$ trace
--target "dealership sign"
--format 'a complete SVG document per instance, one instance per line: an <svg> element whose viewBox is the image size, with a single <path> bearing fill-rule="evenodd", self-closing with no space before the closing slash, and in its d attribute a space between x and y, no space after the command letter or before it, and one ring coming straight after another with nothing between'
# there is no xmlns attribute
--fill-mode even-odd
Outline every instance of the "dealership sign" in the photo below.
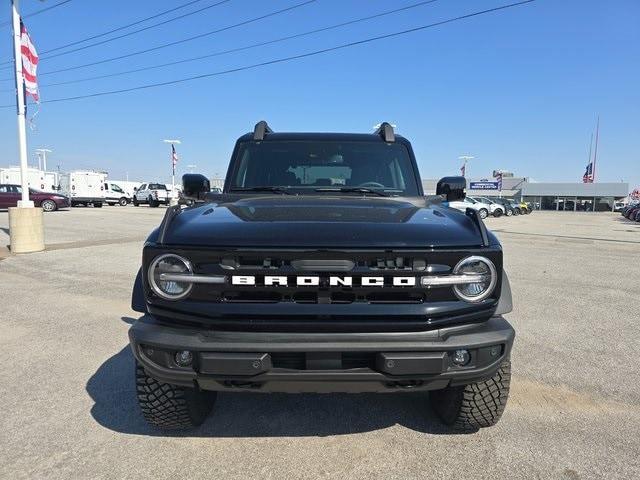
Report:
<svg viewBox="0 0 640 480"><path fill-rule="evenodd" d="M498 190L499 188L499 183L501 182L483 181L479 181L477 182L470 182L469 187L472 190Z"/></svg>

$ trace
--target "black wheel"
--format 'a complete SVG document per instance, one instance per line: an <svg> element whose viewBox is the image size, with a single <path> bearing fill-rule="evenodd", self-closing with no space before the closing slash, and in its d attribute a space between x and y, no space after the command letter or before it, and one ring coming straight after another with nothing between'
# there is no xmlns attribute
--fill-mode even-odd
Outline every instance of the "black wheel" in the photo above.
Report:
<svg viewBox="0 0 640 480"><path fill-rule="evenodd" d="M56 210L57 209L57 205L56 204L53 200L50 200L46 199L48 200L43 200L41 203L41 208L46 212L52 212Z"/></svg>
<svg viewBox="0 0 640 480"><path fill-rule="evenodd" d="M151 197L148 198L148 203L150 207L155 208L159 206L159 201L155 200Z"/></svg>
<svg viewBox="0 0 640 480"><path fill-rule="evenodd" d="M493 214L493 216L497 218L498 217L502 216L503 212L502 209L496 209Z"/></svg>
<svg viewBox="0 0 640 480"><path fill-rule="evenodd" d="M514 211L514 216L516 216L520 215L520 210L519 208L515 208Z"/></svg>
<svg viewBox="0 0 640 480"><path fill-rule="evenodd" d="M116 204L115 203L107 202L107 205L111 206L115 206Z"/></svg>
<svg viewBox="0 0 640 480"><path fill-rule="evenodd" d="M136 197L133 197L133 198L132 202L135 207L138 207L139 206L139 202L137 201Z"/></svg>
<svg viewBox="0 0 640 480"><path fill-rule="evenodd" d="M103 204L102 202L95 202L94 204L93 202L93 207L96 208L102 208Z"/></svg>
<svg viewBox="0 0 640 480"><path fill-rule="evenodd" d="M122 197L121 199L120 197L118 204L121 206L125 206L129 203L127 198L126 197Z"/></svg>
<svg viewBox="0 0 640 480"><path fill-rule="evenodd" d="M480 428L492 426L498 422L504 411L508 399L511 375L511 366L510 361L504 361L493 377L487 381L475 383L459 387L450 387L445 389L430 392L430 400L433 408L444 423L459 431L476 431Z"/></svg>
<svg viewBox="0 0 640 480"><path fill-rule="evenodd" d="M203 423L215 403L216 397L216 392L199 391L195 389L182 387L160 382L149 376L141 365L136 364L136 389L138 402L145 418L152 425L165 429L185 429L195 427Z"/></svg>
<svg viewBox="0 0 640 480"><path fill-rule="evenodd" d="M513 211L511 209L507 209L505 214L508 218L509 217L513 215Z"/></svg>
<svg viewBox="0 0 640 480"><path fill-rule="evenodd" d="M482 208L478 211L479 217L483 219L487 218L488 214L488 213L487 209L483 208Z"/></svg>

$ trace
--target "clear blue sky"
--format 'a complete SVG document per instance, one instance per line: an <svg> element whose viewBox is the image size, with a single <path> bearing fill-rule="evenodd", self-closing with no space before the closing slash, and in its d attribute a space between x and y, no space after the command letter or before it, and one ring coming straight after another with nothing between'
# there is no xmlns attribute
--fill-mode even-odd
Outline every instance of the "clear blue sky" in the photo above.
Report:
<svg viewBox="0 0 640 480"><path fill-rule="evenodd" d="M36 119L37 129L28 133L31 162L34 148L45 146L54 150L49 165L61 163L62 169L93 168L109 170L111 178L153 179L168 180L170 172L169 152L162 138L180 138L180 172L190 163L205 175L224 174L235 139L262 118L281 131L370 131L371 125L384 120L397 124L400 132L412 141L424 179L459 173L459 154L475 155L468 171L472 177L485 177L498 167L541 181L580 181L586 164L589 139L599 113L601 118L598 180L640 184L640 1L539 0L531 4L399 37L291 62L171 86L78 101L43 104ZM256 23L155 52L76 71L41 76L41 96L45 100L164 81L257 63L408 28L504 4L509 0L444 0L386 17L303 38L177 66L72 85L46 87L50 83L115 72L210 53L293 34L411 4L419 0L386 1L378 0L322 0ZM129 23L187 1L76 0L25 21L40 52ZM130 37L60 57L40 60L40 74L189 37L292 5L302 0L235 1ZM17 163L15 109L0 109L0 139L5 147L1 165ZM0 62L12 59L9 27L3 26ZM23 15L60 1L21 0ZM211 4L215 0L203 0L190 7L140 25L144 26ZM1 91L0 106L15 102L11 91ZM9 1L5 1L0 22L9 19ZM13 82L3 81L0 90L10 90ZM0 70L0 78L11 77L11 70Z"/></svg>

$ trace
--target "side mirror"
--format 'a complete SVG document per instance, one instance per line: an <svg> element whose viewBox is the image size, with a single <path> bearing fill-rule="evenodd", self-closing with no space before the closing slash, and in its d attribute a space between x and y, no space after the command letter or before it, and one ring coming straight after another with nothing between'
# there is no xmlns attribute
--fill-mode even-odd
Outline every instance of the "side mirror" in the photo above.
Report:
<svg viewBox="0 0 640 480"><path fill-rule="evenodd" d="M436 195L445 195L447 201L456 201L463 200L466 195L465 191L466 187L466 178L461 176L452 176L448 177L444 177L438 181L436 189Z"/></svg>
<svg viewBox="0 0 640 480"><path fill-rule="evenodd" d="M184 174L182 178L183 186L183 194L185 198L196 200L200 200L204 198L205 194L210 191L210 182L204 175L198 174Z"/></svg>

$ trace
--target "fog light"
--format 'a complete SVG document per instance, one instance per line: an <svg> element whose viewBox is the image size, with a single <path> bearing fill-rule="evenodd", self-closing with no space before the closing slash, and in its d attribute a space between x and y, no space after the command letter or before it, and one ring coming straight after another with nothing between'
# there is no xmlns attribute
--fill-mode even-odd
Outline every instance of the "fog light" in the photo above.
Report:
<svg viewBox="0 0 640 480"><path fill-rule="evenodd" d="M187 350L182 350L184 351L180 351L175 354L175 361L177 365L183 367L187 367L191 365L193 361L193 353Z"/></svg>
<svg viewBox="0 0 640 480"><path fill-rule="evenodd" d="M455 350L452 360L454 364L459 366L463 366L467 365L470 361L470 354L468 350L465 349Z"/></svg>

